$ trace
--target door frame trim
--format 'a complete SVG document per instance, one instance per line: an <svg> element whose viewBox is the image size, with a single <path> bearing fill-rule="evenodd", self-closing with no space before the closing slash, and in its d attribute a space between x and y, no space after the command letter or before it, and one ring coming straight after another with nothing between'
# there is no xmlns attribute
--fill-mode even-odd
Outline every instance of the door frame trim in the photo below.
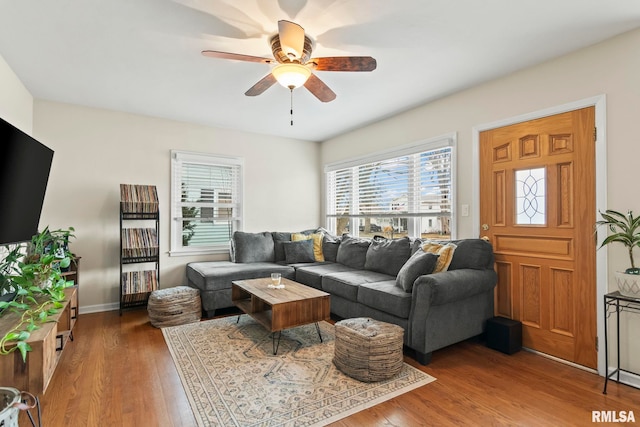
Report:
<svg viewBox="0 0 640 427"><path fill-rule="evenodd" d="M479 158L480 144L480 132L496 128L512 125L518 123L550 116L588 107L595 107L595 124L597 129L595 150L596 184L596 218L599 211L606 210L607 169L606 112L606 94L596 96L540 110L487 123L479 124L472 127L472 144L473 152L472 175L474 182L472 190L472 233L475 237L480 235L480 196L479 192L480 172ZM597 250L596 255L596 306L597 336L600 342L598 348L597 360L598 374L604 377L605 371L604 326L604 309L601 303L607 290L607 250ZM601 232L602 236L598 236L598 248L604 236Z"/></svg>

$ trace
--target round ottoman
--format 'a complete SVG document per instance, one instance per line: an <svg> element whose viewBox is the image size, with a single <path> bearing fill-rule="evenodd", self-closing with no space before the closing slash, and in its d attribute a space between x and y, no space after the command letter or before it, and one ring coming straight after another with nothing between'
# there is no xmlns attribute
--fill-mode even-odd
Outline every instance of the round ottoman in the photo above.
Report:
<svg viewBox="0 0 640 427"><path fill-rule="evenodd" d="M159 328L169 326L173 326L200 321L201 315L201 302L199 290L185 286L178 286L176 287L158 290L153 291L149 297L147 308L150 321L152 325Z"/></svg>
<svg viewBox="0 0 640 427"><path fill-rule="evenodd" d="M335 352L333 362L340 371L351 377L364 382L374 382L388 379L399 373L403 365L403 338L404 330L399 326L379 321L369 318L354 318L340 321L335 324Z"/></svg>

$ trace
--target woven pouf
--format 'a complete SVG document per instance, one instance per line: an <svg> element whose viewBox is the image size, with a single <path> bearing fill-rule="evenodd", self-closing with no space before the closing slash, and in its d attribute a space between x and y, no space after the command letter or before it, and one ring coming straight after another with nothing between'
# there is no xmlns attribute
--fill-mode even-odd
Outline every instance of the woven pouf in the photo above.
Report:
<svg viewBox="0 0 640 427"><path fill-rule="evenodd" d="M388 379L399 373L403 365L403 338L404 330L399 326L379 321L369 318L354 318L340 321L335 324L335 352L333 362L340 371L351 377L364 382L374 382Z"/></svg>
<svg viewBox="0 0 640 427"><path fill-rule="evenodd" d="M151 324L157 328L180 325L199 321L201 317L201 300L199 290L185 286L178 286L176 287L152 291L148 301L148 313Z"/></svg>

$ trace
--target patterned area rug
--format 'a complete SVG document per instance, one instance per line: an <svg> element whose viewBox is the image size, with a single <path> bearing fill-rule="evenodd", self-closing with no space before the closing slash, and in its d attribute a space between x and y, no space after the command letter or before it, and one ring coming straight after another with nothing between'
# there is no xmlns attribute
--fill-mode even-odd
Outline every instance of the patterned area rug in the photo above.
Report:
<svg viewBox="0 0 640 427"><path fill-rule="evenodd" d="M389 380L377 383L363 383L346 376L336 369L332 362L334 350L334 326L326 322L319 323L323 339L321 344L314 324L283 331L277 355L273 355L272 339L270 333L248 316L242 315L238 324L235 316L162 329L198 424L204 426L322 426L434 381L434 378L405 363L401 373Z"/></svg>

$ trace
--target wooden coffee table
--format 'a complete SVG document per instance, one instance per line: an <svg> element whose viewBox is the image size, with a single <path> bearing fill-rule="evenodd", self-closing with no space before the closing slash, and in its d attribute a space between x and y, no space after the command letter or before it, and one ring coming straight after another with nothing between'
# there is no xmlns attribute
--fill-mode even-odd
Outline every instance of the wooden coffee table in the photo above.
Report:
<svg viewBox="0 0 640 427"><path fill-rule="evenodd" d="M232 281L232 300L234 305L257 321L272 333L274 356L277 352L282 330L307 324L314 323L321 342L322 338L318 322L330 319L330 294L282 277L281 282L286 287L281 289L272 289L267 286L272 283L270 278L259 278L255 279ZM277 343L275 336L278 332Z"/></svg>

